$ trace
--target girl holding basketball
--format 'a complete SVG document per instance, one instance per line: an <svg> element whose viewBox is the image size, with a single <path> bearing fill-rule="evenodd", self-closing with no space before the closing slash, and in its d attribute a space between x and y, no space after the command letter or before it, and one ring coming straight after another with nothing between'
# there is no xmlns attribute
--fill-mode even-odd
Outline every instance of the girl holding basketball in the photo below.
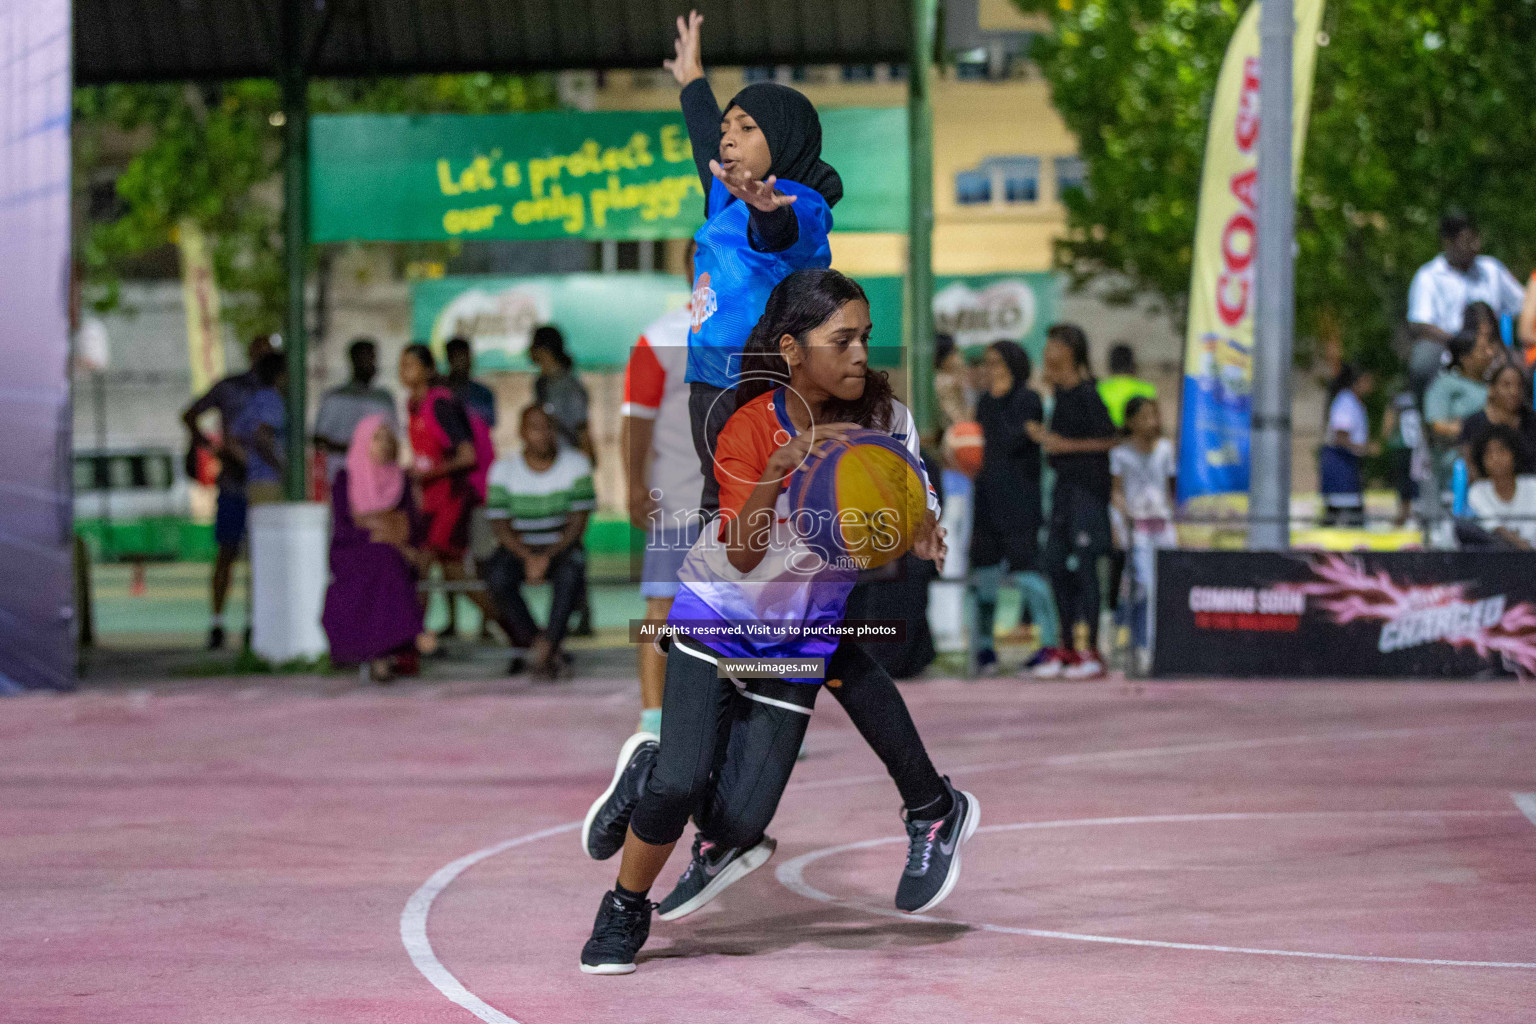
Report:
<svg viewBox="0 0 1536 1024"><path fill-rule="evenodd" d="M648 893L692 813L701 827L692 862L663 908L664 918L686 915L767 859L773 845L763 834L788 780L823 677L718 679L721 658L825 658L825 683L863 711L854 721L889 769L903 798L910 850L895 902L900 909L920 913L942 902L958 880L961 846L977 828L979 803L938 775L890 678L856 642L807 633L840 623L856 573L812 554L790 523L785 485L802 462L823 456L857 429L878 430L916 446L912 414L894 398L885 374L868 368L868 300L859 285L831 269L795 272L775 288L751 337L737 409L720 434L718 450L722 516L692 548L680 574L681 588L668 621L676 632L668 652L661 744L648 746L623 767L589 819L589 853L594 842L623 856L615 888L605 894L580 962L584 973L628 974L651 926ZM941 562L945 550L932 499L922 520L911 532L918 556ZM768 636L732 629L746 623L779 624ZM919 461L913 458L915 480L931 495Z"/></svg>

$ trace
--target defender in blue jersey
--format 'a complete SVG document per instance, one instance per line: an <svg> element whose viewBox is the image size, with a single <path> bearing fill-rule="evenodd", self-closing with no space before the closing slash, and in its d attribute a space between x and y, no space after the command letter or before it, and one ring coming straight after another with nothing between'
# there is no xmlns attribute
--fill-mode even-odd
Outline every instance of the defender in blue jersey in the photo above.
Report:
<svg viewBox="0 0 1536 1024"><path fill-rule="evenodd" d="M695 276L686 376L694 443L704 479L701 507L711 516L718 508L719 492L712 455L719 431L736 408L733 393L740 379L742 349L773 288L794 270L830 267L831 208L842 197L842 183L835 170L821 159L821 128L815 107L798 91L775 83L757 83L740 90L722 114L704 73L700 53L701 16L694 12L678 20L677 59L665 62L683 88L680 99L696 164L706 198L706 222L696 234Z"/></svg>

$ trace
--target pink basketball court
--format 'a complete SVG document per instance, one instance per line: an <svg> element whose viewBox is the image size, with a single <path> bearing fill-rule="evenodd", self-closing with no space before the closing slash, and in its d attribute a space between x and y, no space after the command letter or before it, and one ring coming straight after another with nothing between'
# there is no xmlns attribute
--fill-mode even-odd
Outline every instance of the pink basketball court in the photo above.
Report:
<svg viewBox="0 0 1536 1024"><path fill-rule="evenodd" d="M378 691L304 679L251 686L174 686L8 701L0 728L0 905L4 1019L15 1024L243 1022L776 1022L1293 1022L1528 1021L1536 992L1536 690L1512 684L1043 684L938 680L903 687L939 767L980 798L984 814L953 896L928 917L905 917L890 904L904 856L895 790L833 702L824 700L773 829L779 851L770 863L691 919L655 925L637 974L619 978L581 975L576 958L616 865L583 857L576 829L637 715L632 680L584 679L552 689L436 681ZM665 892L684 860L678 852L658 888Z"/></svg>

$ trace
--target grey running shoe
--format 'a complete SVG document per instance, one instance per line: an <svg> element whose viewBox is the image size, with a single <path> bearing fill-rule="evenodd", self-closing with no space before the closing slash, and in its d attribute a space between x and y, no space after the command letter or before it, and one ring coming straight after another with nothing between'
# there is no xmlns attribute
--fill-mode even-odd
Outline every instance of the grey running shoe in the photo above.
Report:
<svg viewBox="0 0 1536 1024"><path fill-rule="evenodd" d="M697 834L691 860L672 892L657 906L660 920L671 921L684 917L704 907L728 887L746 876L769 860L776 848L776 841L766 835L756 844L747 848L721 848Z"/></svg>
<svg viewBox="0 0 1536 1024"><path fill-rule="evenodd" d="M605 860L622 849L630 819L643 791L659 749L659 738L653 733L637 732L626 741L621 749L613 778L608 788L591 806L583 822L582 845L588 856L596 860Z"/></svg>
<svg viewBox="0 0 1536 1024"><path fill-rule="evenodd" d="M953 799L951 811L941 818L930 820L907 819L905 823L909 839L908 861L899 884L895 902L896 908L909 913L922 913L938 905L951 893L960 876L962 846L974 833L979 822L979 802L970 792L954 789L947 777L943 780Z"/></svg>

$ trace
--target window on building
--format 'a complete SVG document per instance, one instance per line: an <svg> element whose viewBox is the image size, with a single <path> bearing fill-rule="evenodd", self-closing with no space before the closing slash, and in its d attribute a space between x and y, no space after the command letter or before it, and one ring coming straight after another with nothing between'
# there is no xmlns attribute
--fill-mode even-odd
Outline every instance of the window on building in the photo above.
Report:
<svg viewBox="0 0 1536 1024"><path fill-rule="evenodd" d="M959 172L956 176L956 195L959 205L1009 205L1038 203L1040 196L1041 158L1029 156L989 157L974 168Z"/></svg>
<svg viewBox="0 0 1536 1024"><path fill-rule="evenodd" d="M128 456L114 456L109 459L109 474L108 487L113 490L123 490L134 486L132 458Z"/></svg>
<svg viewBox="0 0 1536 1024"><path fill-rule="evenodd" d="M992 177L989 169L984 166L978 169L962 171L956 174L956 200L959 205L983 205L990 204L993 198Z"/></svg>
<svg viewBox="0 0 1536 1024"><path fill-rule="evenodd" d="M1002 179L1002 194L1006 203L1033 203L1039 201L1040 158L1034 157L1009 157L996 159L995 165Z"/></svg>
<svg viewBox="0 0 1536 1024"><path fill-rule="evenodd" d="M76 491L98 490L97 458L76 456L73 460L73 486Z"/></svg>
<svg viewBox="0 0 1536 1024"><path fill-rule="evenodd" d="M841 66L841 77L844 82L857 83L875 82L876 78L876 69L874 64L846 64Z"/></svg>
<svg viewBox="0 0 1536 1024"><path fill-rule="evenodd" d="M775 81L775 69L771 66L749 66L743 68L743 81L747 84Z"/></svg>
<svg viewBox="0 0 1536 1024"><path fill-rule="evenodd" d="M173 484L173 473L171 457L167 455L156 454L148 456L145 463L145 486L155 490L168 490Z"/></svg>
<svg viewBox="0 0 1536 1024"><path fill-rule="evenodd" d="M1069 190L1080 190L1086 187L1086 164L1080 157L1074 156L1056 157L1054 163L1058 199Z"/></svg>

